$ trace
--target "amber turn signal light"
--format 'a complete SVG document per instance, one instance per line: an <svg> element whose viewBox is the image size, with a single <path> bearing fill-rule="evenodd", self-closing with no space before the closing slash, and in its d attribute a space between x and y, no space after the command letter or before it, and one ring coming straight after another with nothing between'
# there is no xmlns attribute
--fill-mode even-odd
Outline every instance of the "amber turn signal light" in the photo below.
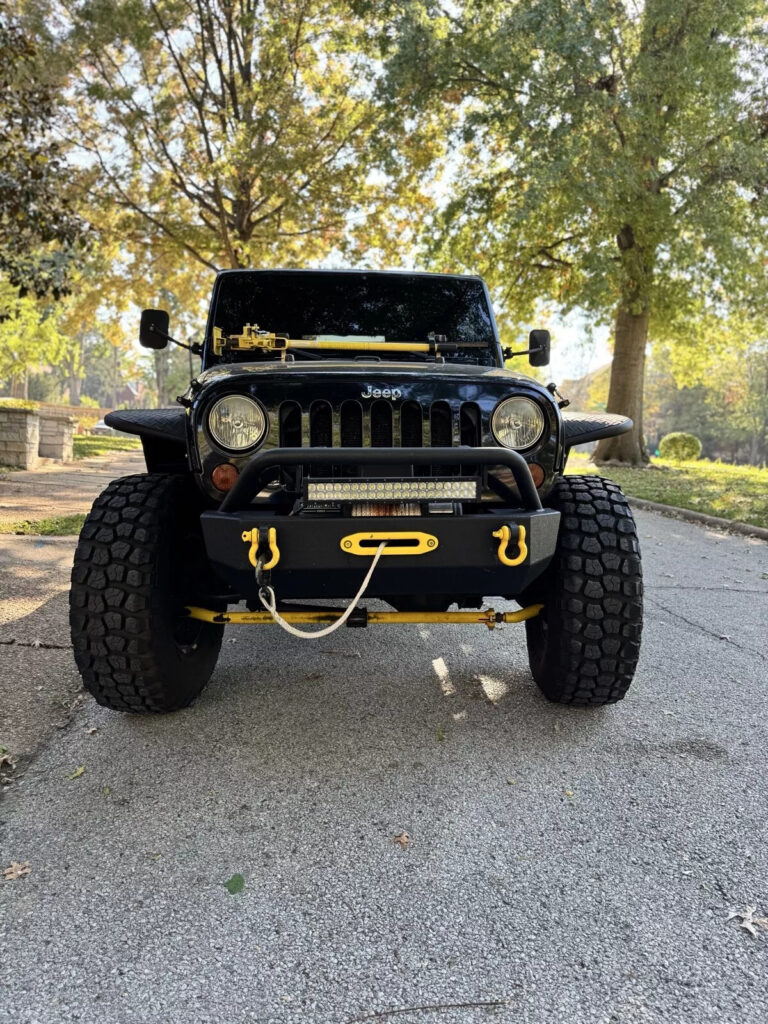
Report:
<svg viewBox="0 0 768 1024"><path fill-rule="evenodd" d="M212 472L211 477L213 484L219 491L226 492L230 490L234 485L239 475L238 469L230 463L223 463L216 466Z"/></svg>
<svg viewBox="0 0 768 1024"><path fill-rule="evenodd" d="M543 467L537 463L534 462L529 464L529 469L535 486L539 488L542 484L544 480L545 474Z"/></svg>

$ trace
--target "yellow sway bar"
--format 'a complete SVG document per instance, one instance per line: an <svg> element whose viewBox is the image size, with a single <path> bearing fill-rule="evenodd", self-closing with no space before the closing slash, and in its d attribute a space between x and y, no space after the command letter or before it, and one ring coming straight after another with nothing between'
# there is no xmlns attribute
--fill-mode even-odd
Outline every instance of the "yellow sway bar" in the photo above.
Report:
<svg viewBox="0 0 768 1024"><path fill-rule="evenodd" d="M365 624L473 624L484 625L491 629L501 623L516 623L530 619L539 614L544 605L537 604L512 612L498 613L491 609L485 611L425 612L367 612ZM190 617L201 621L225 624L272 624L274 620L269 612L265 611L223 613L193 606L186 609ZM290 624L333 623L340 617L341 613L332 609L326 611L281 611L281 617Z"/></svg>
<svg viewBox="0 0 768 1024"><path fill-rule="evenodd" d="M497 557L502 564L512 567L522 564L529 553L526 543L526 528L522 525L518 525L518 534L516 542L518 549L518 555L511 559L506 552L507 547L511 539L511 531L509 526L505 525L498 530L493 532L492 536L499 539L499 544L497 552Z"/></svg>

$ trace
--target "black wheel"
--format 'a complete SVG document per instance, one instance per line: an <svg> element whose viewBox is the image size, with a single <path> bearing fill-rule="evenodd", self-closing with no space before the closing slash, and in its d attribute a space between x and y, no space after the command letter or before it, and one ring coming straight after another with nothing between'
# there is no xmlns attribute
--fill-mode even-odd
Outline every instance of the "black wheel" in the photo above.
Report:
<svg viewBox="0 0 768 1024"><path fill-rule="evenodd" d="M114 480L96 500L83 526L75 554L70 595L70 622L75 658L85 686L100 704L115 710L138 712L169 712L188 706L204 687L214 669L222 640L223 626L193 620L183 614L184 605L204 601L208 577L199 523L200 499L191 481L181 476L139 475Z"/></svg>
<svg viewBox="0 0 768 1024"><path fill-rule="evenodd" d="M618 484L592 475L563 477L557 480L546 503L562 513L556 553L545 574L526 592L525 603L542 602L544 607L538 616L526 622L527 644L531 671L542 692L552 701L573 705L606 705L623 699L630 685L638 662L642 625L642 578L639 545L632 512Z"/></svg>

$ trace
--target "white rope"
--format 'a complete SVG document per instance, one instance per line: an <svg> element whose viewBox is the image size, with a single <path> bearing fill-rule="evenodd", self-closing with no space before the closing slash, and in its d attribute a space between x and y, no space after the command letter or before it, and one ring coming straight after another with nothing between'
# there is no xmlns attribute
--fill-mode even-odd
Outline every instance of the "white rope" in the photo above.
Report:
<svg viewBox="0 0 768 1024"><path fill-rule="evenodd" d="M383 541L378 547L367 573L359 590L340 618L327 627L317 631L304 631L296 628L286 621L276 610L276 598L272 586L261 587L259 591L259 597L263 606L271 615L276 624L292 635L302 639L323 637L332 633L346 622L365 593L375 569L383 552L387 542Z"/></svg>

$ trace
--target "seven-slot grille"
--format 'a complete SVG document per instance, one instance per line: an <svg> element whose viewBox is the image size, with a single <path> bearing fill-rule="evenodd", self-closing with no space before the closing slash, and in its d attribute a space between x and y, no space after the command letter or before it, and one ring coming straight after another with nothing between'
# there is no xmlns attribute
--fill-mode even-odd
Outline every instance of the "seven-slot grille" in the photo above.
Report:
<svg viewBox="0 0 768 1024"><path fill-rule="evenodd" d="M481 408L475 402L466 402L455 408L443 401L424 404L411 400L395 403L385 400L377 400L365 405L355 400L348 400L335 407L325 400L315 400L305 409L296 401L281 402L278 410L279 442L281 447L417 447L451 447L455 445L479 446L482 442Z"/></svg>

